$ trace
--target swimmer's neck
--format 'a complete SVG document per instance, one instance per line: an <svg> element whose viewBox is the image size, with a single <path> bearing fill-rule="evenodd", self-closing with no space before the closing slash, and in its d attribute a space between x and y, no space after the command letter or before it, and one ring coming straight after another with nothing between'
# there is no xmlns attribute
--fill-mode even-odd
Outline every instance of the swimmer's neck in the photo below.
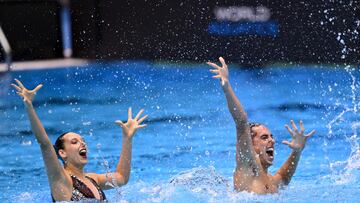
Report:
<svg viewBox="0 0 360 203"><path fill-rule="evenodd" d="M261 164L261 166L263 170L266 174L270 174L268 172L268 168L272 165L267 165Z"/></svg>
<svg viewBox="0 0 360 203"><path fill-rule="evenodd" d="M85 178L85 174L83 170L83 167L77 167L73 165L69 164L70 165L65 165L64 167L66 172L71 175L73 175L81 179Z"/></svg>

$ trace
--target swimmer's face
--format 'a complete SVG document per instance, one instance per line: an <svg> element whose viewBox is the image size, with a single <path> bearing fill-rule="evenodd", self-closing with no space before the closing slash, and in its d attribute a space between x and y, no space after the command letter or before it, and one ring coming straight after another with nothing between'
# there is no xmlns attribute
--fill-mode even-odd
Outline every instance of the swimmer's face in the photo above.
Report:
<svg viewBox="0 0 360 203"><path fill-rule="evenodd" d="M268 128L263 125L260 125L252 127L252 130L254 134L252 140L253 146L255 151L259 157L260 161L262 165L263 166L267 168L271 166L273 164L274 156L274 148L275 140L274 140L272 135Z"/></svg>
<svg viewBox="0 0 360 203"><path fill-rule="evenodd" d="M70 164L79 166L83 166L88 162L87 157L87 147L85 142L83 138L79 135L75 133L70 132L63 136L64 145L64 149L62 150L58 150L60 155L67 164Z"/></svg>

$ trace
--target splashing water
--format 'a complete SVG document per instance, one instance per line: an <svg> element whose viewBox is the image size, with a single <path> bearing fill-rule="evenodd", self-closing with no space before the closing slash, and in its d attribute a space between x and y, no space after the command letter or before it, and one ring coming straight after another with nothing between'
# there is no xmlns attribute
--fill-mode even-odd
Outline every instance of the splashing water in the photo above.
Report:
<svg viewBox="0 0 360 203"><path fill-rule="evenodd" d="M330 163L330 167L332 172L333 173L331 177L333 181L337 184L346 184L351 183L356 181L356 177L357 177L356 173L360 168L360 152L358 139L357 134L357 128L360 127L360 122L354 122L350 125L352 125L353 135L349 136L350 137L346 136L346 139L349 143L351 147L351 151L350 155L348 159L344 161L339 161L332 163Z"/></svg>
<svg viewBox="0 0 360 203"><path fill-rule="evenodd" d="M232 184L230 184L228 179L223 177L217 173L213 167L197 167L180 173L171 178L169 181L163 182L157 182L154 184L146 183L142 181L139 181L135 184L124 186L124 190L122 198L124 198L131 202L205 202L203 201L210 202L219 200L232 191ZM135 197L131 191L139 191Z"/></svg>
<svg viewBox="0 0 360 203"><path fill-rule="evenodd" d="M115 189L118 196L121 196L121 191L120 187L119 187L116 179L112 175L110 167L108 162L104 157L101 150L101 144L97 144L98 155L100 158L104 167L106 172L106 176L107 182L106 181L105 185L110 186Z"/></svg>
<svg viewBox="0 0 360 203"><path fill-rule="evenodd" d="M237 192L233 190L232 180L219 175L213 167L196 167L178 174L171 178L169 181L160 183L158 182L154 185L140 181L134 184L128 186L124 186L123 198L130 202L240 202L269 201L276 201L282 198L282 196L274 194L264 195L258 195L254 193L242 192ZM138 191L136 196L132 195L133 191Z"/></svg>
<svg viewBox="0 0 360 203"><path fill-rule="evenodd" d="M229 181L216 173L214 168L213 167L209 168L203 168L199 167L201 168L196 168L189 171L186 171L181 173L175 177L170 181L170 184L174 186L183 186L187 188L189 190L194 192L199 193L211 194L211 196L217 196L217 195L220 191L224 191L224 189L228 189L231 184L229 184Z"/></svg>
<svg viewBox="0 0 360 203"><path fill-rule="evenodd" d="M360 169L360 153L359 144L357 136L357 130L360 125L360 121L354 121L346 126L350 125L352 130L352 135L344 135L346 141L349 142L351 149L350 155L348 159L344 161L337 161L329 164L331 173L330 178L337 184L346 184L356 180L355 175L356 169ZM347 114L352 114L356 116L360 103L357 103L357 97L356 93L358 85L359 85L353 73L355 69L348 65L346 65L345 70L349 75L351 79L351 100L352 107L345 106L345 109L327 124L328 132L329 133L327 138L331 138L333 135L333 131L332 126L336 123L345 123L349 121L346 118ZM342 47L341 54L342 52L341 59L345 59L350 52L355 50L349 47L348 47L345 41L345 37L350 34L350 40L358 38L358 25L353 31L349 30L343 33L338 33L336 39L340 43ZM328 143L325 137L324 145L327 147ZM329 160L328 156L326 160ZM358 21L353 21L356 23Z"/></svg>

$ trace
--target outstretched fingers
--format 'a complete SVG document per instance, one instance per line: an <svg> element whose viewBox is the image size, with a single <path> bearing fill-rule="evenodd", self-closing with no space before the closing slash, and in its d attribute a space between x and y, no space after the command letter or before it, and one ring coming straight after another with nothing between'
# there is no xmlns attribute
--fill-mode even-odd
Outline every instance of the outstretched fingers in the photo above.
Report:
<svg viewBox="0 0 360 203"><path fill-rule="evenodd" d="M132 109L133 108L129 107L128 112L128 120L131 120L132 118Z"/></svg>
<svg viewBox="0 0 360 203"><path fill-rule="evenodd" d="M214 73L212 74L217 74L213 76L212 77L212 78L219 79L221 78L220 71L221 70L215 69L210 69L210 72Z"/></svg>
<svg viewBox="0 0 360 203"><path fill-rule="evenodd" d="M282 141L282 143L286 145L290 145L290 142L286 140Z"/></svg>
<svg viewBox="0 0 360 203"><path fill-rule="evenodd" d="M307 139L313 135L313 134L317 131L313 130L311 132L306 135L305 136L306 140Z"/></svg>
<svg viewBox="0 0 360 203"><path fill-rule="evenodd" d="M302 120L300 120L300 133L303 134L304 132L304 125Z"/></svg>
<svg viewBox="0 0 360 203"><path fill-rule="evenodd" d="M149 115L145 115L145 116L138 120L138 122L139 124L143 122L148 116Z"/></svg>
<svg viewBox="0 0 360 203"><path fill-rule="evenodd" d="M217 69L210 69L210 73L211 72L215 74L219 74L217 73L221 72Z"/></svg>
<svg viewBox="0 0 360 203"><path fill-rule="evenodd" d="M138 120L140 116L144 111L144 109L141 109L135 117L134 120Z"/></svg>
<svg viewBox="0 0 360 203"><path fill-rule="evenodd" d="M21 88L18 86L14 84L11 84L11 86L13 86L16 90L17 91L16 94L18 94L25 102L25 98L23 94L22 88Z"/></svg>
<svg viewBox="0 0 360 203"><path fill-rule="evenodd" d="M148 125L144 124L142 125L140 125L136 128L140 129L138 128L144 128Z"/></svg>
<svg viewBox="0 0 360 203"><path fill-rule="evenodd" d="M295 138L294 133L288 125L285 125L285 127L288 131L292 138Z"/></svg>
<svg viewBox="0 0 360 203"><path fill-rule="evenodd" d="M17 79L14 79L18 85L19 86L22 88L25 88L23 84Z"/></svg>
<svg viewBox="0 0 360 203"><path fill-rule="evenodd" d="M223 57L219 57L219 61L221 62L222 66L223 67L227 66L226 65L225 61Z"/></svg>
<svg viewBox="0 0 360 203"><path fill-rule="evenodd" d="M124 127L124 123L120 120L116 120L115 123L120 126L123 127Z"/></svg>
<svg viewBox="0 0 360 203"><path fill-rule="evenodd" d="M22 92L24 91L32 94L36 94L37 91L41 89L43 85L41 84L37 86L37 87L30 91L26 88L24 86L18 79L13 79L16 81L17 85L15 84L11 84L18 92Z"/></svg>
<svg viewBox="0 0 360 203"><path fill-rule="evenodd" d="M293 128L293 131L296 133L298 133L298 129L294 121L292 120L291 119L291 124Z"/></svg>
<svg viewBox="0 0 360 203"><path fill-rule="evenodd" d="M36 94L37 91L42 88L43 85L41 84L39 85L34 89L30 92Z"/></svg>
<svg viewBox="0 0 360 203"><path fill-rule="evenodd" d="M211 62L208 62L206 63L216 69L221 69L221 67L216 64Z"/></svg>
<svg viewBox="0 0 360 203"><path fill-rule="evenodd" d="M13 86L17 91L21 92L22 90L20 87L14 84L11 84L11 86Z"/></svg>

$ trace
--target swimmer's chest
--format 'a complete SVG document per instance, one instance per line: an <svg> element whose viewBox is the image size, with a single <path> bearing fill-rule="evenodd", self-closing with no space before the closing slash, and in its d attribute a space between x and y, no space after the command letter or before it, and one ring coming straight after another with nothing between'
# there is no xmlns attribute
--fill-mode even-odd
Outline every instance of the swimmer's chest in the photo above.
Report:
<svg viewBox="0 0 360 203"><path fill-rule="evenodd" d="M251 184L251 190L256 193L261 194L270 193L274 193L278 192L278 186L273 183L272 179L264 175L264 176L254 178L254 179Z"/></svg>
<svg viewBox="0 0 360 203"><path fill-rule="evenodd" d="M259 193L257 194L275 193L279 190L277 186L272 179L272 177L267 175L268 174L261 174L258 176L251 176L240 173L237 173L235 178L234 176L235 184L235 189L241 191L245 191Z"/></svg>

